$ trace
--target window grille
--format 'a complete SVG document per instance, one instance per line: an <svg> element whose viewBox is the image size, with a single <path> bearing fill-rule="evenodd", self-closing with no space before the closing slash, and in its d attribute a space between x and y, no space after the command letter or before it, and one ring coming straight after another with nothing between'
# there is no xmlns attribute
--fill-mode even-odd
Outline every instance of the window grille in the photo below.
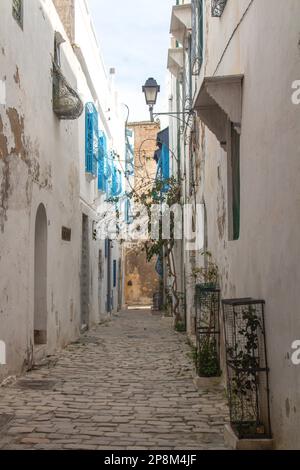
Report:
<svg viewBox="0 0 300 470"><path fill-rule="evenodd" d="M221 17L225 8L227 1L228 0L212 0L212 16L215 17Z"/></svg>
<svg viewBox="0 0 300 470"><path fill-rule="evenodd" d="M20 26L21 27L23 27L23 0L13 0L12 5L12 11L14 19L15 19Z"/></svg>
<svg viewBox="0 0 300 470"><path fill-rule="evenodd" d="M207 284L197 284L195 292L196 324L196 336L197 344L196 367L198 375L204 377L217 377L221 375L220 364L220 290L215 286Z"/></svg>
<svg viewBox="0 0 300 470"><path fill-rule="evenodd" d="M225 345L228 393L231 425L234 431L240 439L262 438L271 438L270 406L269 397L269 372L267 355L264 312L265 304L264 300L256 300L249 298L239 299L223 300L223 322L225 334Z"/></svg>

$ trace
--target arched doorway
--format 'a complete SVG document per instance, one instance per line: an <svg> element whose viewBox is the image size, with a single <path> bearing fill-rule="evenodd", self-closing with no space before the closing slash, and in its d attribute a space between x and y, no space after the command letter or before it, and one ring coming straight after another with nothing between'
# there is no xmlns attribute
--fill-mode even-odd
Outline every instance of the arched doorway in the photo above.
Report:
<svg viewBox="0 0 300 470"><path fill-rule="evenodd" d="M35 225L35 241L34 264L34 344L37 345L46 344L47 340L47 220L46 211L44 205L40 204L37 211Z"/></svg>

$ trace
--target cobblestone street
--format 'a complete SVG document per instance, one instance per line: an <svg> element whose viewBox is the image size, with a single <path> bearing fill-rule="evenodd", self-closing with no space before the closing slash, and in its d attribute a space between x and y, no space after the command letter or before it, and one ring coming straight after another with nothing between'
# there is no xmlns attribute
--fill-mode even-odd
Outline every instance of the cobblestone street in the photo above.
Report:
<svg viewBox="0 0 300 470"><path fill-rule="evenodd" d="M0 449L166 449L223 449L223 427L227 417L224 391L198 391L193 382L190 349L185 335L172 331L169 319L151 315L150 311L129 310L107 323L97 326L50 361L48 365L32 371L15 382L0 388Z"/></svg>

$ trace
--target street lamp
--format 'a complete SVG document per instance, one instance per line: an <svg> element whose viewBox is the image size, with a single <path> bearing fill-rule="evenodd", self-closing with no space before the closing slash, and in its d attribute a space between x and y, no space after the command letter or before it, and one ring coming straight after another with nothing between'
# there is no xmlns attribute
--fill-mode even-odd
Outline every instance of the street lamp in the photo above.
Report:
<svg viewBox="0 0 300 470"><path fill-rule="evenodd" d="M155 79L151 77L147 80L145 84L142 88L142 90L145 95L146 104L149 106L150 115L151 119L151 122L154 122L153 109L153 108L156 103L158 94L160 91L160 87L157 83Z"/></svg>
<svg viewBox="0 0 300 470"><path fill-rule="evenodd" d="M179 118L178 116L182 115L182 116L194 114L192 110L179 112L159 113L154 113L153 110L154 106L156 103L158 94L160 91L160 87L157 83L155 79L151 77L147 80L145 84L142 88L142 90L145 95L146 104L149 106L150 116L151 122L154 122L154 117L158 116L165 115L176 118L184 124L190 127L188 123L184 118Z"/></svg>

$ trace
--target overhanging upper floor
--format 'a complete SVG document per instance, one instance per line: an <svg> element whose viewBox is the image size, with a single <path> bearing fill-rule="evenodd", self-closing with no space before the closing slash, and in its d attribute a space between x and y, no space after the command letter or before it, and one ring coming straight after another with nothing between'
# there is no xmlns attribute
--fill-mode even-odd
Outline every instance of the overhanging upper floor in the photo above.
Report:
<svg viewBox="0 0 300 470"><path fill-rule="evenodd" d="M183 48L181 47L179 48L173 48L169 49L168 54L168 63L167 67L170 73L174 76L179 80L181 80L184 62L183 52Z"/></svg>
<svg viewBox="0 0 300 470"><path fill-rule="evenodd" d="M184 41L188 31L191 31L192 25L192 8L191 3L188 4L173 6L172 11L171 21L170 32L177 41L182 45L184 44Z"/></svg>
<svg viewBox="0 0 300 470"><path fill-rule="evenodd" d="M222 146L226 146L226 136L228 119L232 122L236 130L240 133L242 118L242 86L244 75L235 75L212 77L208 77L204 78L202 85L194 101L194 108L201 119L205 124L216 136Z"/></svg>

